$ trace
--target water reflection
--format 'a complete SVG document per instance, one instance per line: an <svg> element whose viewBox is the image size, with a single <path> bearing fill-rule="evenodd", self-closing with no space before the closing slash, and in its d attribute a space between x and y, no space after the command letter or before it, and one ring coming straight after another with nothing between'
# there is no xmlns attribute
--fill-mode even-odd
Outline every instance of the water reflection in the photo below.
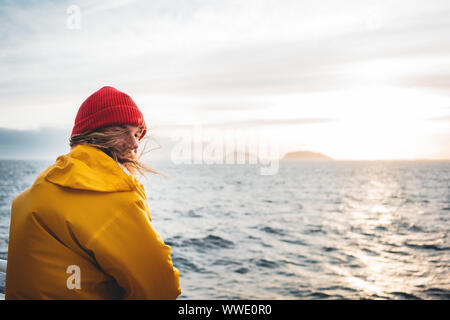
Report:
<svg viewBox="0 0 450 320"><path fill-rule="evenodd" d="M334 272L344 278L344 283L358 291L366 298L383 298L395 296L402 298L419 298L411 293L432 283L437 265L429 263L429 258L424 258L428 253L413 252L405 246L405 242L413 236L410 231L415 229L403 230L398 229L407 229L416 216L422 212L417 206L414 211L402 206L409 201L398 202L396 196L406 189L397 179L395 175L386 175L390 168L382 168L384 175L380 174L379 170L367 171L366 180L361 181L359 190L355 190L347 200L346 204L350 219L348 237L350 246L343 246L342 250L345 254L353 256L359 268L349 268L345 265L331 267ZM423 243L423 238L416 237L415 239ZM446 238L446 233L442 236Z"/></svg>

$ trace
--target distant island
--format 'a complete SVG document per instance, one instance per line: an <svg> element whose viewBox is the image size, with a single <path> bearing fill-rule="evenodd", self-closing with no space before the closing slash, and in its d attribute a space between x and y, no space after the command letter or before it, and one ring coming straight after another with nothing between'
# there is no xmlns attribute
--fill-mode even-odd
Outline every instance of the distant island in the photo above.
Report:
<svg viewBox="0 0 450 320"><path fill-rule="evenodd" d="M286 160L307 161L314 161L333 160L332 158L327 156L320 153L313 152L309 151L296 151L294 152L290 152L286 153L282 160Z"/></svg>

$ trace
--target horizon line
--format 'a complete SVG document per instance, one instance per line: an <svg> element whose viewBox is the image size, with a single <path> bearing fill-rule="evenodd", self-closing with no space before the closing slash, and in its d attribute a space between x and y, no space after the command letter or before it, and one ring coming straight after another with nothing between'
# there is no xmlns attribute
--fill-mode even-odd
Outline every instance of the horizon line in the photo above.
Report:
<svg viewBox="0 0 450 320"><path fill-rule="evenodd" d="M368 162L383 161L450 161L450 158L402 158L377 159L289 159L279 158L278 161L295 162L334 162L357 161L364 161ZM28 158L8 158L0 157L0 161L2 160L15 161L54 161L57 159L49 158L36 158L32 157ZM167 157L158 157L152 160L158 161L159 160L166 161L170 161L171 159Z"/></svg>

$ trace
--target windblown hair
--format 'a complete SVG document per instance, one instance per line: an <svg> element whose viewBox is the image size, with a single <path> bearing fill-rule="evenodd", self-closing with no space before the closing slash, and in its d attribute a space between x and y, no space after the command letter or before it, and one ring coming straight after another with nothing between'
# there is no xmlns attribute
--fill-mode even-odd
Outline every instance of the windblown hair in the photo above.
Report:
<svg viewBox="0 0 450 320"><path fill-rule="evenodd" d="M145 151L148 141L148 137L141 139L146 141L139 155L126 148L126 142L129 138L129 131L127 127L123 125L116 125L114 126L105 127L81 134L75 135L70 138L70 147L73 147L77 145L89 145L97 148L103 151L118 163L127 169L131 174L136 176L138 173L146 178L145 172L149 172L155 174L164 175L154 169L149 167L141 162L140 159L143 155L153 150Z"/></svg>

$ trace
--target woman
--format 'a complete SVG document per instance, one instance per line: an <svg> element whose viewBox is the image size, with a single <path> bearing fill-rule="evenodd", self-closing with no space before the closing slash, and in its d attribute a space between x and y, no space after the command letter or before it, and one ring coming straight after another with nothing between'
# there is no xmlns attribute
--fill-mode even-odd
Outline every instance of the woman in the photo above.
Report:
<svg viewBox="0 0 450 320"><path fill-rule="evenodd" d="M138 144L146 134L146 125L142 114L129 96L111 87L103 87L86 99L78 111L70 140L71 152L57 158L55 163L39 174L33 185L15 198L12 203L5 299L175 299L180 295L179 272L172 264L169 246L165 244L152 225L144 187L133 175L144 171L157 172L140 163L137 154Z"/></svg>

